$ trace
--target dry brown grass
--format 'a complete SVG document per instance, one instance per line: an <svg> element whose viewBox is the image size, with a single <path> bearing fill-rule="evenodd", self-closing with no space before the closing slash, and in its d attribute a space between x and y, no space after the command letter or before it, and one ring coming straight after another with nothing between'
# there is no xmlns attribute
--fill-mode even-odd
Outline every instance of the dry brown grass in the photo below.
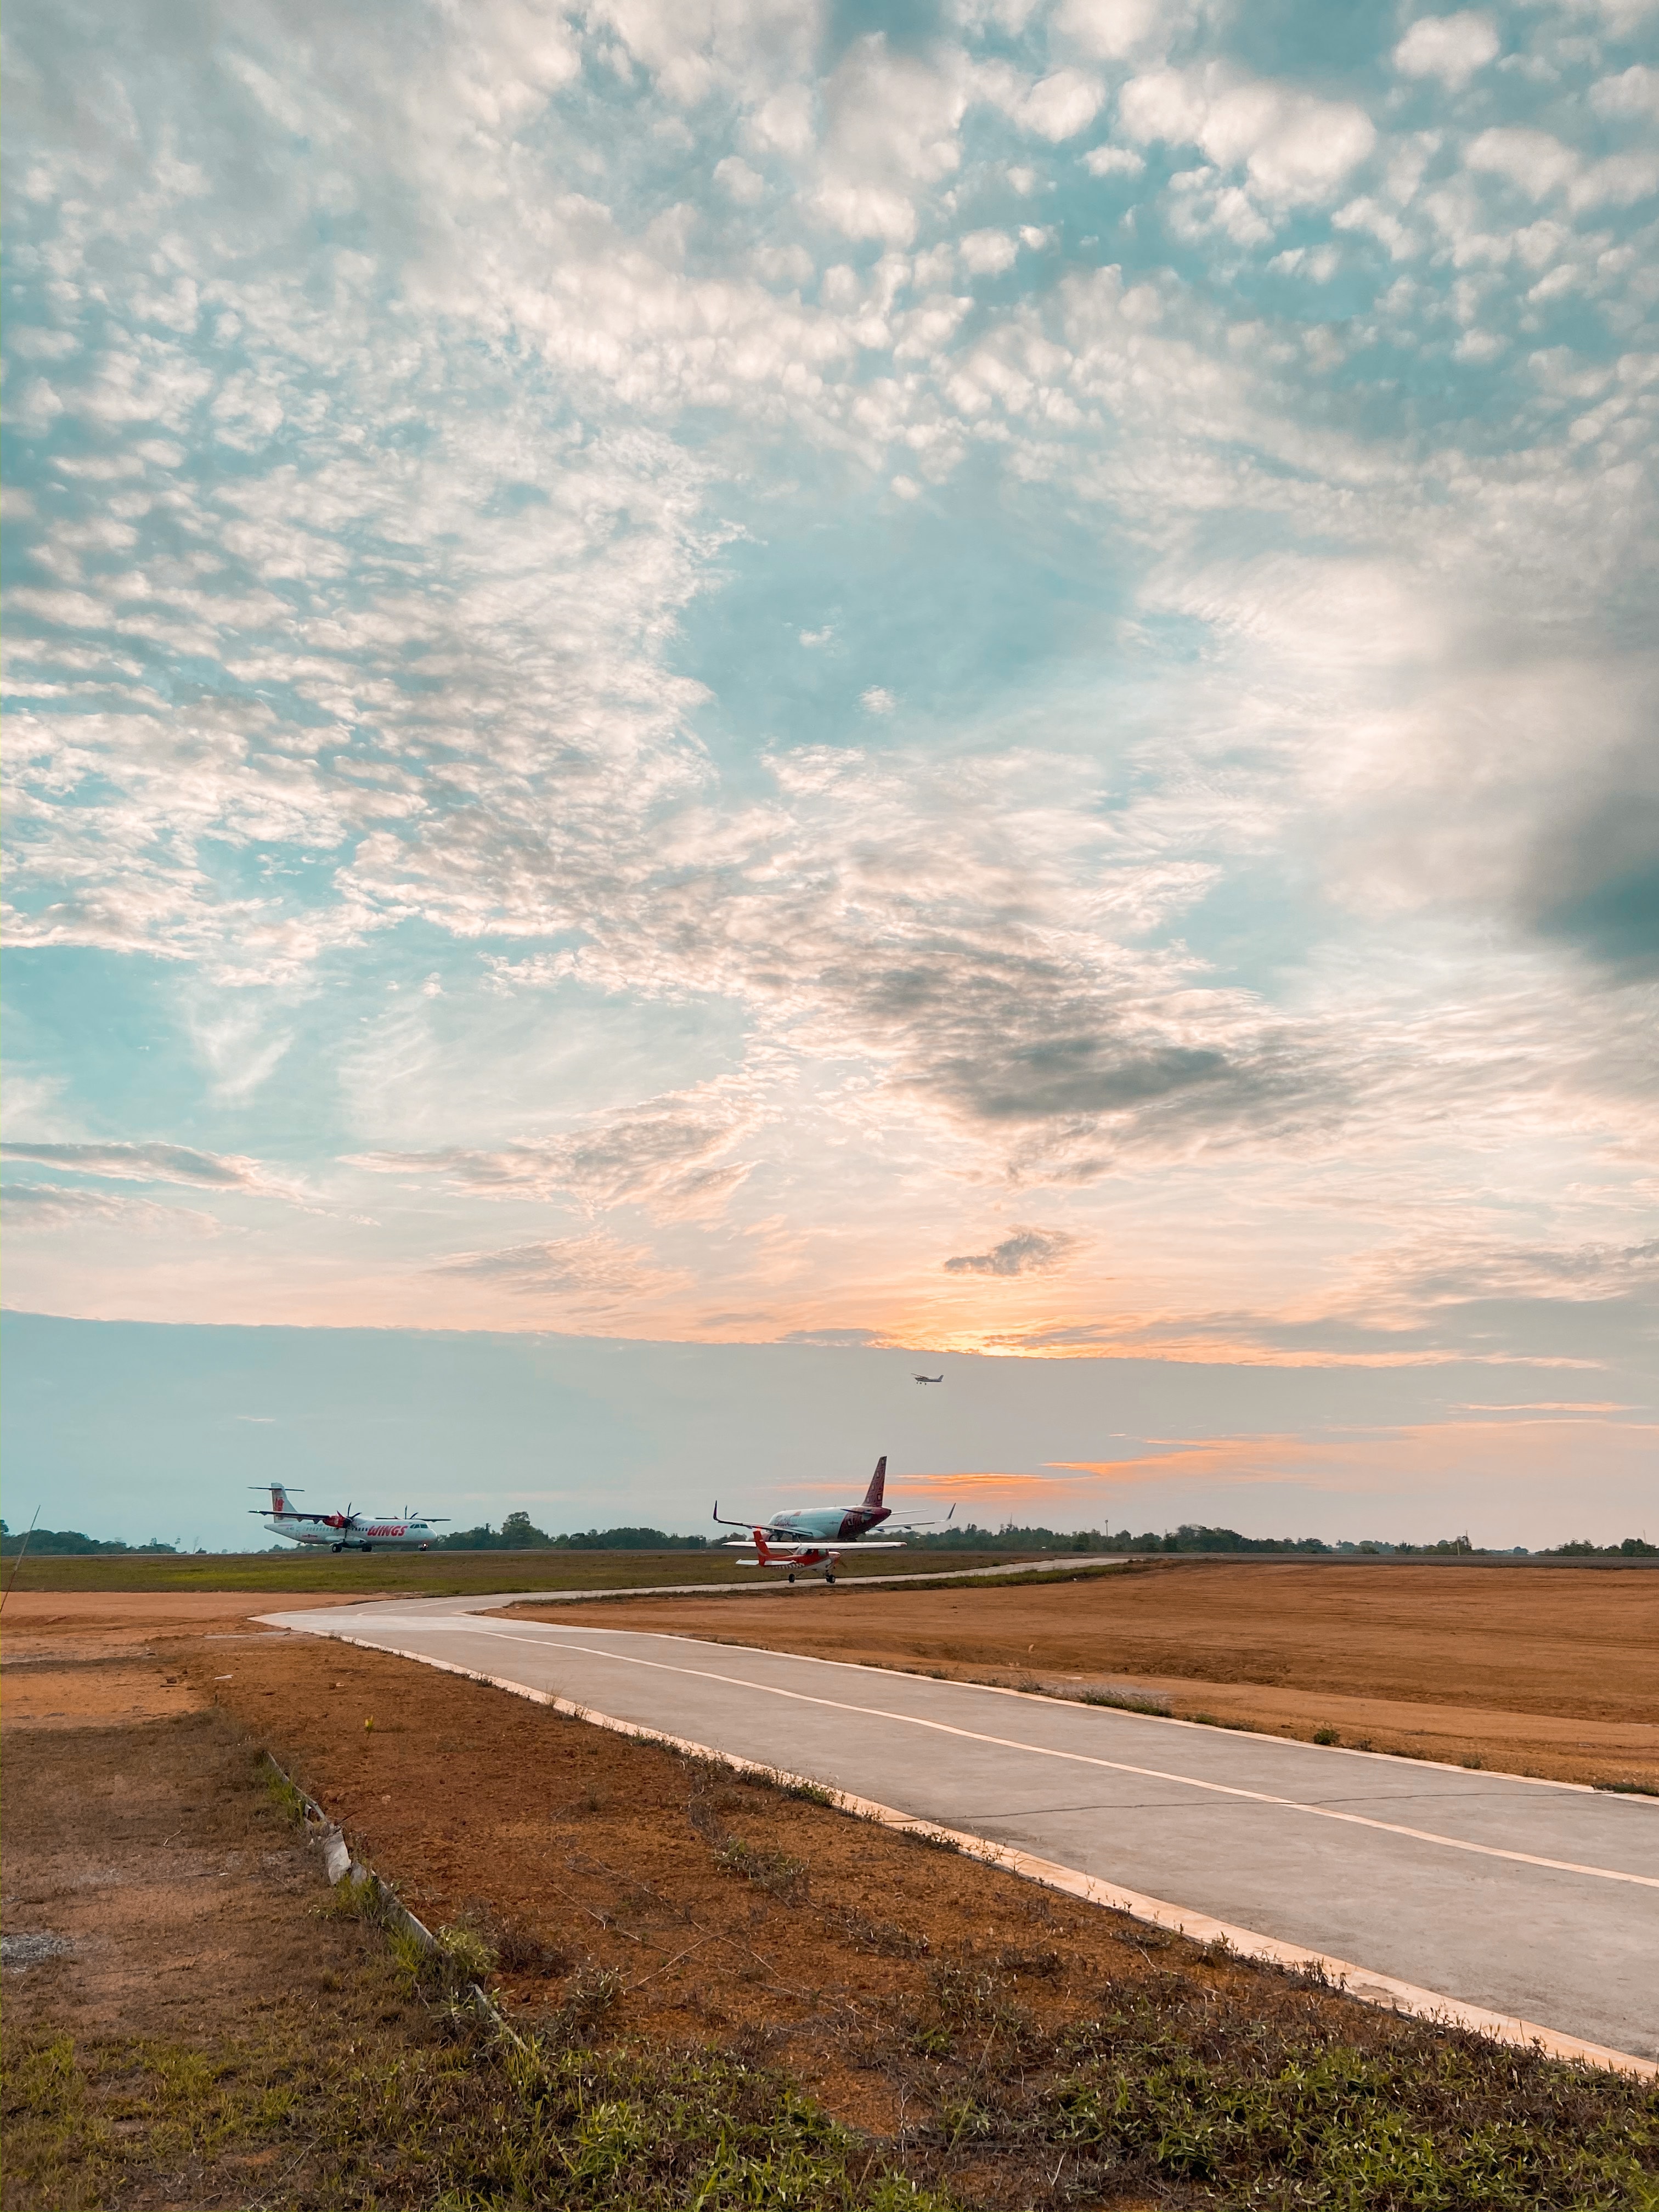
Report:
<svg viewBox="0 0 1659 2212"><path fill-rule="evenodd" d="M1334 2203L1377 2208L1644 2207L1659 2186L1659 2094L1372 2011L788 1796L393 1657L310 1638L159 1645L150 1662L198 1705L179 1717L118 1727L9 1729L8 1915L71 1934L78 1953L20 1977L8 2008L7 2203L60 2206L556 2207L592 2212L791 2203L856 2209ZM527 2044L495 2043L396 1983L379 1932L316 1910L321 1877L259 1778L255 1744L276 1748L425 1918L461 1926L468 1956L499 1955L501 1987ZM123 1669L71 1665L84 1701Z"/></svg>

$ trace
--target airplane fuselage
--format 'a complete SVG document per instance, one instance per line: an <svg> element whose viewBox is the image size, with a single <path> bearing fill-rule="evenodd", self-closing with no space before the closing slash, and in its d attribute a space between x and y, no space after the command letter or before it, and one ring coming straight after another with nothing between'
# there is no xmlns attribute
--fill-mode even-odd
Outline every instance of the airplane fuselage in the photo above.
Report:
<svg viewBox="0 0 1659 2212"><path fill-rule="evenodd" d="M811 1509L778 1515L769 1525L774 1539L809 1542L854 1542L890 1517L891 1510L884 1506L859 1506L855 1507Z"/></svg>
<svg viewBox="0 0 1659 2212"><path fill-rule="evenodd" d="M352 1549L412 1551L423 1550L436 1539L439 1532L422 1519L402 1520L396 1519L368 1520L356 1516L349 1531L322 1519L306 1522L296 1527L285 1517L265 1516L265 1525L276 1534L302 1546L327 1547L336 1551Z"/></svg>

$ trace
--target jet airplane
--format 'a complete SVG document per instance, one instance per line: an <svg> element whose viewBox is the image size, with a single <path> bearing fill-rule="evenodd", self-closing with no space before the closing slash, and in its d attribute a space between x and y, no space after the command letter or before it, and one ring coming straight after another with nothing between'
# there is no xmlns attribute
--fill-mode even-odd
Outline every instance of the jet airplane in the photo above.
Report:
<svg viewBox="0 0 1659 2212"><path fill-rule="evenodd" d="M436 1534L435 1524L447 1516L410 1516L406 1510L403 1517L357 1514L349 1504L343 1511L325 1514L291 1506L289 1488L281 1483L252 1486L257 1489L270 1488L270 1509L251 1509L277 1535L302 1545L315 1547L327 1544L335 1553L355 1548L367 1553L377 1549L425 1552Z"/></svg>
<svg viewBox="0 0 1659 2212"><path fill-rule="evenodd" d="M793 1583L797 1571L823 1570L826 1583L833 1583L842 1548L856 1546L860 1550L906 1547L896 1528L885 1537L872 1541L868 1532L891 1520L891 1510L884 1500L887 1460L881 1455L862 1502L856 1506L817 1508L782 1513L766 1522L735 1521L720 1516L716 1499L713 1516L717 1525L750 1528L757 1557L737 1564L781 1569ZM905 1533L927 1523L905 1523ZM945 1520L954 1515L954 1504Z"/></svg>

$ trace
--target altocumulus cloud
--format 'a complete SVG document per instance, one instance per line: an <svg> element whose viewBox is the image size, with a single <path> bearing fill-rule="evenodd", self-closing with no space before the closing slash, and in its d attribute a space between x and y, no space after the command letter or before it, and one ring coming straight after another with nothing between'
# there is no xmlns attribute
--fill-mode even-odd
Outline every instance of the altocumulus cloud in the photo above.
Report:
<svg viewBox="0 0 1659 2212"><path fill-rule="evenodd" d="M173 1184L210 1209L328 1184L374 1192L380 1222L283 1210L219 1249L252 1310L277 1273L374 1297L605 1299L606 1321L695 1333L709 1311L818 1338L908 1313L930 1224L990 1188L1065 1223L945 1262L970 1341L975 1290L1064 1263L1106 1229L1144 1286L1145 1313L1066 1315L1038 1350L1249 1342L1360 1359L1467 1305L1650 1297L1659 799L1651 744L1652 447L1659 351L1645 276L1659 174L1653 74L1629 6L1353 17L1329 57L1221 10L1133 4L957 12L913 42L747 0L712 11L354 7L313 40L257 0L220 41L158 4L26 5L8 18L8 384L19 495L8 513L12 974L68 977L71 1015L11 1027L51 1112L13 1156L26 1211L136 1229L152 1216L91 1182ZM125 1295L210 1318L218 1291L152 1275L136 1237ZM110 1277L49 1279L57 1309L110 1310Z"/></svg>

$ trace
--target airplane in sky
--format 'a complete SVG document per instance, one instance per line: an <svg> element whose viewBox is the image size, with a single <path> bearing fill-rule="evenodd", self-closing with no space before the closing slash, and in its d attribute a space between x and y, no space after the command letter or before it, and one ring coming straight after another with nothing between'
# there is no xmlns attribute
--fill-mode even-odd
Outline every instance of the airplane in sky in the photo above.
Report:
<svg viewBox="0 0 1659 2212"><path fill-rule="evenodd" d="M823 1570L826 1583L833 1583L842 1548L856 1546L860 1551L907 1547L895 1532L872 1542L868 1532L890 1520L892 1510L883 1502L887 1462L882 1455L863 1499L857 1506L818 1508L781 1513L767 1521L732 1520L720 1516L716 1499L713 1517L718 1525L750 1528L757 1559L738 1560L738 1565L780 1568L793 1583L798 1571ZM931 1523L902 1523L906 1531ZM945 1519L948 1522L954 1515L954 1504Z"/></svg>
<svg viewBox="0 0 1659 2212"><path fill-rule="evenodd" d="M367 1553L377 1548L395 1551L425 1551L436 1534L436 1525L448 1516L410 1516L406 1510L403 1517L357 1514L349 1504L343 1511L325 1514L292 1507L289 1489L281 1483L251 1486L270 1491L270 1509L251 1509L277 1535L302 1545L315 1547L327 1544L335 1553L355 1548Z"/></svg>
<svg viewBox="0 0 1659 2212"><path fill-rule="evenodd" d="M942 1374L933 1376L918 1373L913 1376L913 1381L918 1384L930 1384L941 1383L944 1378Z"/></svg>

